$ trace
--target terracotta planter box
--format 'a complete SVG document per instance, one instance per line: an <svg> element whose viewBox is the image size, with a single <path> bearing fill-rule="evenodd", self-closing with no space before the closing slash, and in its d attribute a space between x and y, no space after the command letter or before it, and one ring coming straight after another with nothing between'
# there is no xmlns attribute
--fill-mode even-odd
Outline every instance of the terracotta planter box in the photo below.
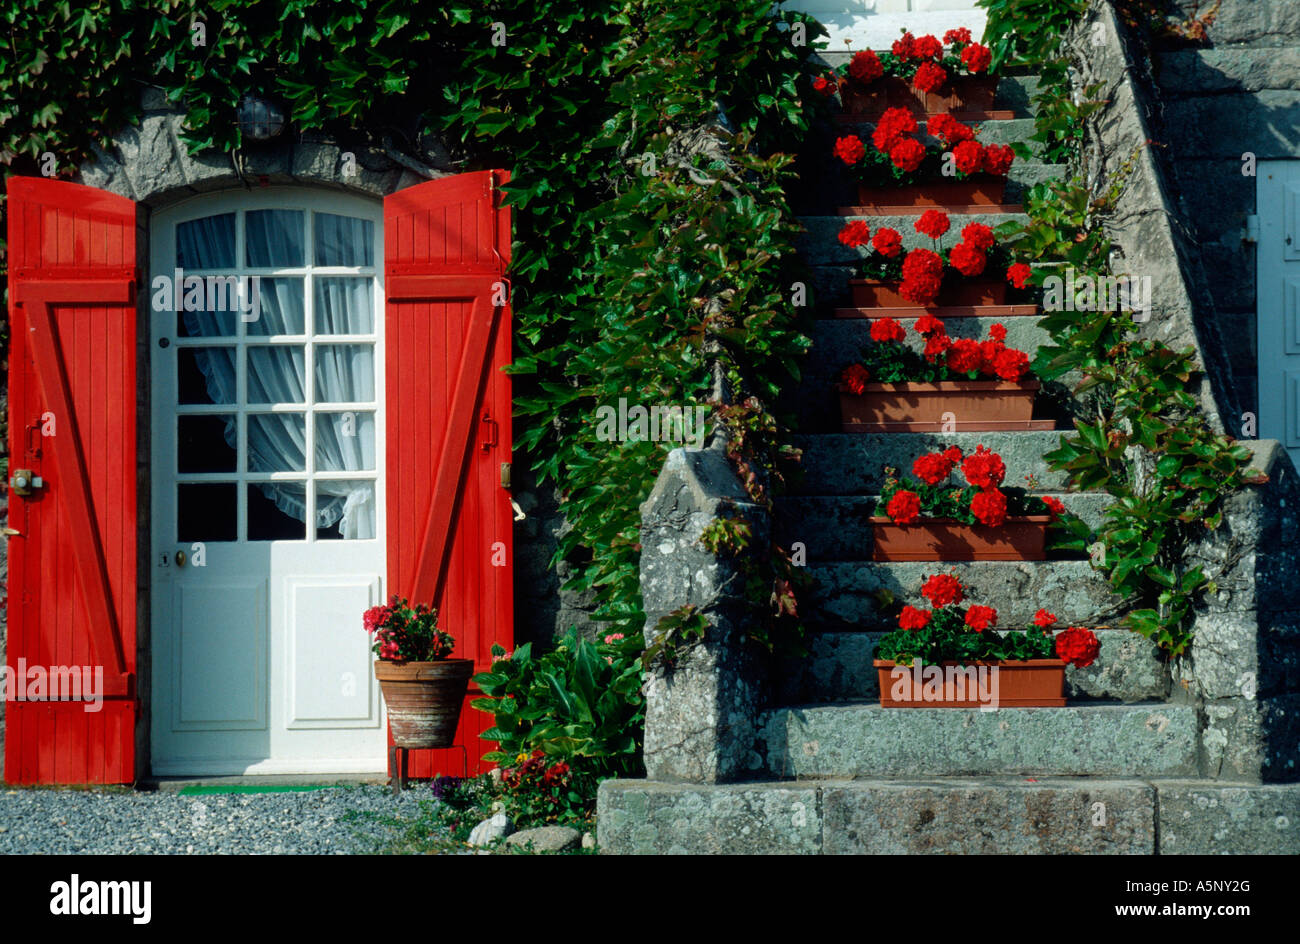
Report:
<svg viewBox="0 0 1300 944"><path fill-rule="evenodd" d="M903 107L918 115L946 113L986 112L992 109L998 78L988 76L954 76L936 92L928 93L915 89L909 81L895 76L884 76L865 87L850 80L844 80L840 87L841 102L845 111L866 116L878 116L889 108Z"/></svg>
<svg viewBox="0 0 1300 944"><path fill-rule="evenodd" d="M1065 661L1058 659L1036 659L993 662L975 662L962 666L955 662L943 662L940 666L900 667L906 675L894 674L895 662L886 660L872 660L878 674L881 706L902 708L1061 707L1065 705L1064 688Z"/></svg>
<svg viewBox="0 0 1300 944"><path fill-rule="evenodd" d="M462 707L474 669L473 659L447 659L438 661L401 663L377 659L373 665L386 703L389 723L394 745L406 749L449 748L453 743Z"/></svg>
<svg viewBox="0 0 1300 944"><path fill-rule="evenodd" d="M1047 515L1014 517L1008 516L1001 527L991 527L979 524L970 525L947 518L922 518L908 525L897 524L883 516L872 516L869 520L873 527L872 561L925 561L1046 560L1046 538L1051 517Z"/></svg>
<svg viewBox="0 0 1300 944"><path fill-rule="evenodd" d="M893 424L941 424L949 412L965 426L987 423L1017 423L1031 420L1034 400L1040 386L1037 380L1014 382L995 380L959 380L933 382L867 383L862 395L839 389L841 420L845 432L862 431L853 427Z"/></svg>
<svg viewBox="0 0 1300 944"><path fill-rule="evenodd" d="M935 306L975 306L1004 304L1008 293L1008 284L1002 279L960 278L945 280ZM901 282L860 279L850 279L850 290L853 306L861 308L916 308L918 304L903 297L899 291Z"/></svg>
<svg viewBox="0 0 1300 944"><path fill-rule="evenodd" d="M1007 177L980 174L965 180L943 178L925 183L898 187L874 187L857 185L858 205L865 208L880 207L914 207L921 208L987 206L999 206L1003 204Z"/></svg>

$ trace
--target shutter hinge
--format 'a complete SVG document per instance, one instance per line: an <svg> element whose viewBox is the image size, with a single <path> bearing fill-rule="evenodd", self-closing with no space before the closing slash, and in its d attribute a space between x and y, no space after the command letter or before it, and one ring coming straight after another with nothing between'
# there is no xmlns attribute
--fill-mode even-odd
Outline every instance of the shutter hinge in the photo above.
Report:
<svg viewBox="0 0 1300 944"><path fill-rule="evenodd" d="M1260 232L1259 216L1255 214L1249 214L1244 219L1242 234L1242 241L1246 243L1258 243Z"/></svg>
<svg viewBox="0 0 1300 944"><path fill-rule="evenodd" d="M502 488L508 490L511 488L511 463L503 461L500 465L500 479Z"/></svg>

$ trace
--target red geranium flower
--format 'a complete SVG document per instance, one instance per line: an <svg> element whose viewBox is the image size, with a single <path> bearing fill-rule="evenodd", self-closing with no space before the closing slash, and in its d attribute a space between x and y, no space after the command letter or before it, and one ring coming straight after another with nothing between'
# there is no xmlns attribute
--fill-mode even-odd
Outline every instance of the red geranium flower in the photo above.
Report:
<svg viewBox="0 0 1300 944"><path fill-rule="evenodd" d="M945 354L952 343L951 339L942 331L929 335L923 353L927 360L933 363L941 356Z"/></svg>
<svg viewBox="0 0 1300 944"><path fill-rule="evenodd" d="M861 220L852 220L843 227L838 234L838 240L844 245L851 248L859 247L866 244L870 238L870 230L867 224Z"/></svg>
<svg viewBox="0 0 1300 944"><path fill-rule="evenodd" d="M962 338L953 341L946 354L948 368L954 372L963 374L981 369L982 357L979 343L969 338Z"/></svg>
<svg viewBox="0 0 1300 944"><path fill-rule="evenodd" d="M1026 263L1015 263L1008 268L1006 275L1009 282L1017 289L1023 289L1032 274L1031 268Z"/></svg>
<svg viewBox="0 0 1300 944"><path fill-rule="evenodd" d="M927 578L921 589L921 594L928 599L938 609L952 604L959 603L964 599L964 590L959 580L954 576L947 574L936 574Z"/></svg>
<svg viewBox="0 0 1300 944"><path fill-rule="evenodd" d="M997 622L997 613L994 608L980 605L973 605L967 609L964 623L976 632L981 632L985 629L996 626Z"/></svg>
<svg viewBox="0 0 1300 944"><path fill-rule="evenodd" d="M921 508L919 496L913 492L900 489L891 499L886 508L887 515L894 523L907 524L916 520L919 516Z"/></svg>
<svg viewBox="0 0 1300 944"><path fill-rule="evenodd" d="M1000 527L1005 521L1007 509L1007 503L1005 495L999 490L995 488L990 488L976 493L972 499L970 508L972 513L982 524L992 527Z"/></svg>
<svg viewBox="0 0 1300 944"><path fill-rule="evenodd" d="M903 607L899 617L899 625L901 629L914 631L922 629L930 622L931 612L927 610L921 610L908 605Z"/></svg>
<svg viewBox="0 0 1300 944"><path fill-rule="evenodd" d="M1040 608L1035 615L1033 620L1036 625L1043 628L1047 628L1053 625L1057 621L1057 617L1053 614L1045 610Z"/></svg>
<svg viewBox="0 0 1300 944"><path fill-rule="evenodd" d="M950 229L950 220L947 214L939 210L927 209L920 216L914 224L914 229L919 233L928 236L933 239L938 239Z"/></svg>
<svg viewBox="0 0 1300 944"><path fill-rule="evenodd" d="M948 478L956 464L942 453L930 453L917 458L913 464L913 473L926 483L933 486L938 484Z"/></svg>
<svg viewBox="0 0 1300 944"><path fill-rule="evenodd" d="M985 171L996 176L1006 176L1015 159L1015 151L1008 145L991 145L984 149L982 157L982 165Z"/></svg>
<svg viewBox="0 0 1300 944"><path fill-rule="evenodd" d="M914 330L919 334L927 338L935 333L946 334L946 326L942 320L930 314L925 314L914 323Z"/></svg>
<svg viewBox="0 0 1300 944"><path fill-rule="evenodd" d="M887 317L873 320L870 330L870 335L873 341L882 342L901 341L905 339L905 331L901 324L892 318Z"/></svg>
<svg viewBox="0 0 1300 944"><path fill-rule="evenodd" d="M1006 470L1004 462L998 454L987 449L984 445L980 444L975 452L965 457L962 467L964 476L970 484L982 489L994 488L1004 480Z"/></svg>
<svg viewBox="0 0 1300 944"><path fill-rule="evenodd" d="M873 132L872 141L878 151L886 153L906 135L914 133L918 128L915 116L905 108L895 107L886 110L879 119Z"/></svg>
<svg viewBox="0 0 1300 944"><path fill-rule="evenodd" d="M934 35L926 35L916 39L913 44L911 54L912 58L923 59L932 59L942 55L942 44Z"/></svg>
<svg viewBox="0 0 1300 944"><path fill-rule="evenodd" d="M828 97L836 91L838 83L833 77L819 76L813 80L812 85L813 89L820 94Z"/></svg>
<svg viewBox="0 0 1300 944"><path fill-rule="evenodd" d="M959 121L947 113L941 113L930 117L927 122L926 133L950 145L974 139L974 133L970 127Z"/></svg>
<svg viewBox="0 0 1300 944"><path fill-rule="evenodd" d="M847 165L853 165L859 162L865 155L865 147L860 139L854 135L838 138L834 146L834 155Z"/></svg>
<svg viewBox="0 0 1300 944"><path fill-rule="evenodd" d="M1091 665L1098 656L1100 648L1099 640L1093 632L1083 627L1071 627L1056 635L1055 648L1057 656L1081 669Z"/></svg>
<svg viewBox="0 0 1300 944"><path fill-rule="evenodd" d="M968 44L972 42L972 34L968 28L963 27L961 28L951 29L945 32L943 39L944 44L948 45L955 44Z"/></svg>
<svg viewBox="0 0 1300 944"><path fill-rule="evenodd" d="M1003 380L1014 382L1019 381L1029 370L1029 359L1025 353L1018 350L1007 348L998 353L994 359L992 365L994 373Z"/></svg>
<svg viewBox="0 0 1300 944"><path fill-rule="evenodd" d="M928 61L922 63L915 72L912 83L914 87L924 92L937 92L948 81L948 73L939 65Z"/></svg>
<svg viewBox="0 0 1300 944"><path fill-rule="evenodd" d="M920 142L909 138L904 138L892 146L889 152L890 159L896 167L905 172L910 173L916 171L926 156L925 148Z"/></svg>
<svg viewBox="0 0 1300 944"><path fill-rule="evenodd" d="M844 369L840 378L841 384L855 395L860 395L864 392L866 383L870 378L870 372L860 364L854 364Z"/></svg>
<svg viewBox="0 0 1300 944"><path fill-rule="evenodd" d="M986 71L991 63L991 52L989 48L979 43L973 43L962 50L960 57L961 61L970 73L980 73Z"/></svg>
<svg viewBox="0 0 1300 944"><path fill-rule="evenodd" d="M931 305L937 297L941 286L943 263L938 254L926 249L920 248L913 250L905 257L902 268L903 281L899 292L908 300L923 306Z"/></svg>
<svg viewBox="0 0 1300 944"><path fill-rule="evenodd" d="M995 243L995 237L991 228L984 224L973 222L964 227L961 232L963 241L978 249L986 251L992 248Z"/></svg>
<svg viewBox="0 0 1300 944"><path fill-rule="evenodd" d="M894 41L891 47L891 51L894 56L900 59L906 59L911 58L914 49L915 39L910 32L904 32L900 39Z"/></svg>
<svg viewBox="0 0 1300 944"><path fill-rule="evenodd" d="M872 239L872 245L875 251L889 258L896 257L902 248L901 236L897 231L891 228L885 227L877 230Z"/></svg>
<svg viewBox="0 0 1300 944"><path fill-rule="evenodd" d="M1065 513L1065 506L1060 500L1052 496L1040 496L1040 500L1046 505L1053 517L1057 517Z"/></svg>
<svg viewBox="0 0 1300 944"><path fill-rule="evenodd" d="M990 339L996 342L1002 342L1005 340L1007 333L1006 327L1000 323L995 323L989 327L988 335Z"/></svg>
<svg viewBox="0 0 1300 944"><path fill-rule="evenodd" d="M970 277L978 276L984 271L987 259L986 254L981 250L963 242L954 247L949 254L949 263L964 275Z"/></svg>
<svg viewBox="0 0 1300 944"><path fill-rule="evenodd" d="M868 84L883 75L883 65L874 51L870 50L864 50L855 54L850 63L848 71L850 76L855 80L863 84Z"/></svg>
<svg viewBox="0 0 1300 944"><path fill-rule="evenodd" d="M952 152L957 170L964 175L971 175L977 173L983 165L983 146L973 139L956 144Z"/></svg>
<svg viewBox="0 0 1300 944"><path fill-rule="evenodd" d="M963 453L959 446L954 445L948 447L943 451L943 455L951 460L955 465L963 460Z"/></svg>

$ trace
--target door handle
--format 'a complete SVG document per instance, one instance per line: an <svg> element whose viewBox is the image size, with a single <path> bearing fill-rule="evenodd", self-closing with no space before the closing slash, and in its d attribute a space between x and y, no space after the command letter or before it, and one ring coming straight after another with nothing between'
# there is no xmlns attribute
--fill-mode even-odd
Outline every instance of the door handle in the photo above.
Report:
<svg viewBox="0 0 1300 944"><path fill-rule="evenodd" d="M498 424L491 418L489 414L484 413L482 417L482 422L487 428L487 435L485 440L481 446L482 451L486 451L494 447L498 444Z"/></svg>
<svg viewBox="0 0 1300 944"><path fill-rule="evenodd" d="M187 554L183 550L179 550L175 553L174 558L175 562L178 567L184 567L187 559Z"/></svg>

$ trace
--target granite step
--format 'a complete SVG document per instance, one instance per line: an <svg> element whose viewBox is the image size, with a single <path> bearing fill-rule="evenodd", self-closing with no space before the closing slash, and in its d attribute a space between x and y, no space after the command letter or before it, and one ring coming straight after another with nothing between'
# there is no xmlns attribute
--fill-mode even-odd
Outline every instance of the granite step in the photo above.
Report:
<svg viewBox="0 0 1300 944"><path fill-rule="evenodd" d="M796 249L807 264L814 266L835 266L854 267L866 254L865 249L845 247L838 239L838 234L849 219L862 219L873 231L886 227L896 230L901 236L904 249L933 248L933 240L915 230L917 215L876 216L806 215L799 217L805 231L796 239ZM943 237L942 246L949 248L961 239L961 230L970 223L978 222L993 228L1009 221L1027 222L1028 217L1020 213L979 213L949 213L950 231Z"/></svg>
<svg viewBox="0 0 1300 944"><path fill-rule="evenodd" d="M879 496L780 496L775 502L774 537L782 546L791 548L796 541L805 545L808 562L845 561L869 561L873 540L873 527L868 518L873 515ZM1061 500L1069 511L1077 515L1095 529L1101 524L1103 509L1115 502L1108 493L1035 492L1036 495L1048 495Z"/></svg>
<svg viewBox="0 0 1300 944"><path fill-rule="evenodd" d="M601 854L1204 854L1296 854L1300 849L1300 784L1270 785L1230 784L1194 779L1078 778L931 778L904 780L841 779L713 784L664 783L642 780L607 780L598 789L598 841Z"/></svg>
<svg viewBox="0 0 1300 944"><path fill-rule="evenodd" d="M766 713L759 747L766 755L766 769L773 777L902 779L941 776L1027 776L1178 777L1198 774L1197 712L1194 706L1154 702L1137 704L1084 704L1053 708L1021 708L993 710L974 708L926 708L886 709L875 703L779 707Z"/></svg>
<svg viewBox="0 0 1300 944"><path fill-rule="evenodd" d="M1055 431L928 433L845 433L803 434L792 437L793 446L802 450L801 475L792 484L791 492L798 495L857 496L878 493L883 483L883 467L891 466L909 473L913 462L919 455L957 445L967 454L981 444L998 453L1007 465L1007 485L1024 486L1027 474L1036 477L1040 491L1059 492L1068 490L1068 479L1065 473L1050 470L1042 455L1057 448L1062 437L1072 438L1076 432L1072 428Z"/></svg>
<svg viewBox="0 0 1300 944"><path fill-rule="evenodd" d="M888 591L895 601L914 602L926 577L938 572L955 574L968 589L968 599L997 608L1001 627L1028 627L1039 608L1050 610L1065 624L1093 626L1115 624L1124 611L1123 599L1113 594L1104 576L1086 560L1053 560L1040 562L1014 561L930 562L815 561L806 566L811 582L799 609L811 630L826 632L868 632L892 629L896 624L897 607L890 607L880 591Z"/></svg>
<svg viewBox="0 0 1300 944"><path fill-rule="evenodd" d="M812 632L804 642L809 654L804 658L783 660L775 672L777 704L789 705L879 698L878 675L872 664L874 647L885 632ZM1126 629L1115 627L1095 630L1102 647L1097 661L1087 668L1066 667L1066 696L1070 699L1107 699L1132 702L1166 699L1170 690L1169 666L1153 643ZM1024 629L1006 622L1004 601L979 598L975 602L990 603L1000 612L999 629Z"/></svg>
<svg viewBox="0 0 1300 944"><path fill-rule="evenodd" d="M1040 81L1039 76L1025 75L1023 76L1003 76L998 83L992 108L1000 110L1012 110L1020 117L1031 117L1034 112L1032 104L1039 91ZM840 51L824 50L814 54L814 59L828 68L834 68L847 63L851 60L853 53Z"/></svg>

